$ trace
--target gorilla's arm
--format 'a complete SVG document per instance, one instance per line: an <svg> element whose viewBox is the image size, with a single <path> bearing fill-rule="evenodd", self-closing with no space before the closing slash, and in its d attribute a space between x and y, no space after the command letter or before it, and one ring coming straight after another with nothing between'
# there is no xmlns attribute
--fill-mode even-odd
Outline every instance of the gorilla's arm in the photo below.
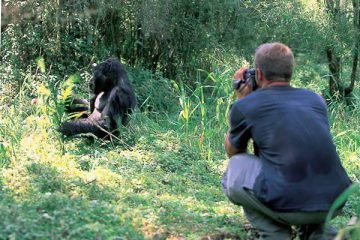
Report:
<svg viewBox="0 0 360 240"><path fill-rule="evenodd" d="M104 137L108 134L109 128L105 120L102 116L102 111L104 107L108 101L108 94L102 94L102 93L91 99L91 103L93 106L93 110L91 114L88 118L84 119L77 119L73 121L63 122L60 127L60 131L67 136L71 136L84 133L91 133L95 135L100 138Z"/></svg>
<svg viewBox="0 0 360 240"><path fill-rule="evenodd" d="M92 113L94 111L96 98L99 96L95 94L94 93L90 99L90 112Z"/></svg>
<svg viewBox="0 0 360 240"><path fill-rule="evenodd" d="M107 103L102 112L102 118L107 121L107 125L112 131L118 129L118 121L120 120L123 125L127 125L128 116L132 111L135 107L136 103L135 95L133 94L133 90L126 86L117 86L112 90L108 99Z"/></svg>
<svg viewBox="0 0 360 240"><path fill-rule="evenodd" d="M89 114L89 103L87 100L83 99L71 99L73 100L69 101L71 103L66 103L65 106L65 111L70 114L71 117L74 118L86 118Z"/></svg>

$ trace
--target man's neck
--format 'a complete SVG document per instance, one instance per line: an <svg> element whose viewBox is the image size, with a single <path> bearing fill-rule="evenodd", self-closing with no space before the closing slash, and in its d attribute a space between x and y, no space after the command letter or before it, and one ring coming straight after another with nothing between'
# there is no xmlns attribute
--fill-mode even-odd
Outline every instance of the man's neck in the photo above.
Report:
<svg viewBox="0 0 360 240"><path fill-rule="evenodd" d="M278 81L266 81L262 86L262 88L270 87L275 86L290 86L290 82Z"/></svg>

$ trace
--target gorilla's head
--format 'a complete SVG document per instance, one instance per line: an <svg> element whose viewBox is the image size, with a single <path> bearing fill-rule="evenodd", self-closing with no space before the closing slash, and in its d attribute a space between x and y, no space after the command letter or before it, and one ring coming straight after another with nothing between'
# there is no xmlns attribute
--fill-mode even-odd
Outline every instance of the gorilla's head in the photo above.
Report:
<svg viewBox="0 0 360 240"><path fill-rule="evenodd" d="M101 92L105 92L110 91L117 85L118 85L121 80L123 76L121 75L125 73L122 66L118 60L119 59L113 58L111 58L95 66L93 70L93 75L90 81L90 87L91 91L95 94L99 94Z"/></svg>

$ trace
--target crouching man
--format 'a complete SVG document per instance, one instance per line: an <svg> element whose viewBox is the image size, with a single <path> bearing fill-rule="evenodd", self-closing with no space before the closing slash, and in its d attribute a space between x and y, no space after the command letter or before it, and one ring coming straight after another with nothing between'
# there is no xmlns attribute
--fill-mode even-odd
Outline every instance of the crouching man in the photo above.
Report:
<svg viewBox="0 0 360 240"><path fill-rule="evenodd" d="M259 231L261 239L292 239L291 225L298 226L300 239L331 239L329 231L325 231L324 222L328 211L334 201L351 183L341 163L329 129L326 104L320 96L308 90L290 87L290 81L294 66L294 57L289 47L280 43L267 43L259 46L255 54L253 76L253 82L251 78L251 70L242 67L234 74L238 84L234 84L238 100L233 104L230 114L230 127L225 140L225 149L230 160L222 181L223 190L228 198L235 204L243 206L244 211L250 223ZM255 155L246 154L249 139L253 139Z"/></svg>

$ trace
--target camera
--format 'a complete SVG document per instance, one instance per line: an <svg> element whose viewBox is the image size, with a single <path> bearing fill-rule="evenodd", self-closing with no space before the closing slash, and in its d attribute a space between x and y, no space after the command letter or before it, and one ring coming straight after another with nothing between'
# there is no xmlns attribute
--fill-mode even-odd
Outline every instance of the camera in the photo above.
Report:
<svg viewBox="0 0 360 240"><path fill-rule="evenodd" d="M248 69L245 71L243 76L244 80L233 80L233 86L234 90L238 90L243 87L243 84L251 84L252 91L255 91L258 87L256 83L255 74L255 69L253 68L249 69Z"/></svg>

